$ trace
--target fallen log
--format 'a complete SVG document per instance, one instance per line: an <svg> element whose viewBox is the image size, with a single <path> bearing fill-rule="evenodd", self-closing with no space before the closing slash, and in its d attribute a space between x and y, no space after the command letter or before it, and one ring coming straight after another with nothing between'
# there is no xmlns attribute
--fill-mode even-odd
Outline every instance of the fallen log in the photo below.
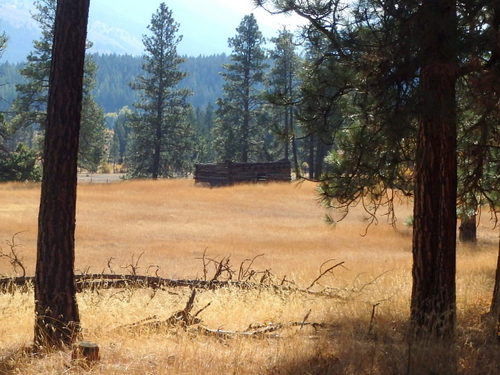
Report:
<svg viewBox="0 0 500 375"><path fill-rule="evenodd" d="M130 324L121 325L113 329L113 331L120 330L146 329L153 330L157 330L163 328L171 329L180 327L186 329L193 333L201 333L205 335L221 338L242 337L265 338L280 338L282 337L274 332L287 328L298 327L301 329L306 326L313 327L316 332L320 329L336 328L333 324L310 322L306 321L312 310L308 311L303 320L299 322L279 323L250 324L246 330L240 331L233 331L221 329L212 329L202 325L202 320L197 316L210 306L211 302L199 310L195 314L191 314L194 304L197 291L194 288L184 308L176 312L165 320L161 320L155 315Z"/></svg>
<svg viewBox="0 0 500 375"><path fill-rule="evenodd" d="M308 326L313 327L316 331L320 328L325 329L337 327L332 324L309 322L291 322L289 323L270 323L263 325L251 325L248 329L241 331L235 331L220 329L212 329L199 324L195 329L196 331L205 335L221 338L246 337L249 338L282 338L283 336L276 333L275 332L288 328L295 327L301 327Z"/></svg>
<svg viewBox="0 0 500 375"><path fill-rule="evenodd" d="M201 323L201 319L196 317L212 303L208 304L193 315L191 312L194 306L194 302L196 294L196 289L193 289L184 309L176 312L165 320L158 320L158 317L155 315L131 324L122 325L113 329L113 330L148 329L158 329L162 327L170 328L177 327L186 327Z"/></svg>
<svg viewBox="0 0 500 375"><path fill-rule="evenodd" d="M75 284L78 293L87 290L122 288L134 287L159 289L168 288L185 287L203 289L233 288L246 289L272 290L276 292L300 293L322 297L340 299L345 299L334 291L329 290L315 291L291 286L243 281L238 281L183 279L171 279L154 276L138 275L104 274L81 274L75 276ZM16 287L31 287L34 283L34 276L24 276L22 277L0 278L0 292L13 292Z"/></svg>

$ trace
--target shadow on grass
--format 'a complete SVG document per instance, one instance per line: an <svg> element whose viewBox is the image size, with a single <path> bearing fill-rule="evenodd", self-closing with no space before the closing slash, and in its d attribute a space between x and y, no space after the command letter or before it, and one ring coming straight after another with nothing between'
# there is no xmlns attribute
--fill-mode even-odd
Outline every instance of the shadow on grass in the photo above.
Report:
<svg viewBox="0 0 500 375"><path fill-rule="evenodd" d="M302 357L294 358L269 369L266 375L335 375L340 374L398 375L402 374L411 375L496 375L500 374L500 345L493 335L481 325L465 328L459 326L455 345L451 346L428 342L409 342L405 333L407 328L405 323L383 322L369 333L365 322L343 321L338 332L329 337L325 337L315 344L314 350Z"/></svg>

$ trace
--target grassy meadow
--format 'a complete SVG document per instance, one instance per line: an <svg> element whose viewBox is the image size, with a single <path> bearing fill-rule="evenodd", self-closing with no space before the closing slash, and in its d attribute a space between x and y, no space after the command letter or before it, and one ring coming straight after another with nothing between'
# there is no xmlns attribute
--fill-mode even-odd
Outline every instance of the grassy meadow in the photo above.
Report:
<svg viewBox="0 0 500 375"><path fill-rule="evenodd" d="M80 185L78 191L76 249L76 272L104 272L129 273L131 264L136 265L138 274L158 274L164 278L203 278L202 254L218 259L229 256L236 271L242 261L263 254L254 261L253 269L268 270L278 285L284 279L306 289L323 269L336 263L345 262L320 279L311 289L317 291L327 288L338 296L329 298L303 293L288 293L269 290L222 289L197 292L195 310L211 303L199 316L207 328L242 331L252 324L302 322L307 314L307 322L328 323L328 329L293 327L277 331L275 336L263 338L219 338L206 336L191 329L143 328L137 329L123 327L152 316L163 320L184 307L190 294L188 289L149 290L127 289L80 293L78 298L84 337L99 344L102 359L90 369L72 365L70 351L54 353L38 358L22 354L21 348L32 341L33 295L22 291L0 295L0 374L382 374L446 374L447 365L435 347L415 347L405 337L411 290L411 229L403 224L413 211L409 202L401 200L396 204L397 224L393 228L382 215L377 226L372 226L364 237L368 217L360 207L354 208L347 218L333 226L325 223L325 210L319 205L314 183L243 185L211 189L194 185L193 180L163 180ZM493 229L488 214L483 214L477 246L459 246L457 282L458 319L457 361L459 374L498 374L500 359L498 347L489 342L480 318L488 310L492 292L498 247L498 229ZM29 275L34 274L39 196L39 184L6 183L0 185L0 247L5 254L10 250L8 243L16 232L16 249ZM0 257L0 274L15 274L7 259Z"/></svg>

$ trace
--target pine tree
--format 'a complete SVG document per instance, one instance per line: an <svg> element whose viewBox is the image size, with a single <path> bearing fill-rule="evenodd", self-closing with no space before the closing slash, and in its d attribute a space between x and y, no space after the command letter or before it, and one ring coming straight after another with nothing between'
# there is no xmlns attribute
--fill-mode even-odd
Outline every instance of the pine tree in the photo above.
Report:
<svg viewBox="0 0 500 375"><path fill-rule="evenodd" d="M33 42L34 49L27 55L27 62L20 71L21 75L25 78L26 82L15 86L18 95L13 104L13 110L16 114L11 123L15 131L29 129L32 138L33 133L44 128L46 119L48 88L51 62L52 46L54 35L54 23L56 8L56 0L39 0L34 3L37 12L32 15L33 19L38 23L41 31L41 38ZM33 139L23 140L30 143Z"/></svg>
<svg viewBox="0 0 500 375"><path fill-rule="evenodd" d="M131 131L129 122L133 112L126 106L117 111L119 113L107 114L108 118L113 116L112 124L111 128L113 129L113 137L111 141L111 148L109 153L110 159L109 161L115 164L126 164L126 155L128 147L129 136Z"/></svg>
<svg viewBox="0 0 500 375"><path fill-rule="evenodd" d="M359 72L359 80L354 80L357 89L352 95L359 104L358 129L352 128L360 145L367 142L371 149L379 148L380 159L361 147L352 155L358 157L353 169L341 171L342 181L332 175L333 187L327 183L324 193L334 199L339 199L338 188L344 189L347 207L360 197L375 200L375 208L390 193L394 179L391 173L400 166L398 158L404 156L405 134L412 125L417 125L415 164L415 202L413 236L413 288L411 308L411 318L416 335L445 339L453 337L455 325L455 279L456 171L456 123L455 83L457 68L457 28L454 2L450 0L416 3L386 1L376 2L362 0L351 5L351 15L346 17L350 9L339 10L334 1L319 1L306 7L301 1L271 1L282 11L294 11L311 21L309 28L321 33L327 38L329 47L324 56L336 56L340 62ZM380 147L379 139L388 146L392 143L395 147Z"/></svg>
<svg viewBox="0 0 500 375"><path fill-rule="evenodd" d="M5 50L5 49L7 45L7 37L5 33L3 31L0 35L0 56L2 55Z"/></svg>
<svg viewBox="0 0 500 375"><path fill-rule="evenodd" d="M264 79L265 60L266 56L262 46L265 40L259 29L254 15L250 14L244 17L237 29L237 33L234 37L229 39L228 44L232 48L231 63L224 65L225 70L222 74L225 81L223 97L217 101L217 124L214 130L215 144L219 160L224 160L228 159L243 162L254 161L262 157L266 129L258 126L257 119L262 103L262 99L260 93Z"/></svg>
<svg viewBox="0 0 500 375"><path fill-rule="evenodd" d="M301 64L301 62L296 52L296 47L292 33L284 29L279 32L278 37L271 39L274 44L274 48L269 55L273 61L273 66L268 75L267 80L267 100L274 106L276 113L278 122L283 124L274 129L283 145L283 149L282 158L290 159L290 146L291 144L296 175L300 176L297 150L295 117L295 108L298 97L298 74Z"/></svg>
<svg viewBox="0 0 500 375"><path fill-rule="evenodd" d="M34 49L27 57L27 62L20 71L26 82L16 85L18 95L13 104L13 111L16 115L11 122L11 126L17 131L25 134L19 139L31 145L34 139L33 135L44 130L47 115L48 81L50 72L52 48L54 33L54 23L57 0L40 0L34 3L38 12L32 16L40 26L42 35L40 40L34 41ZM79 166L94 171L104 157L105 129L103 110L95 103L91 92L95 84L96 67L91 58L86 55L84 85L84 93L79 155Z"/></svg>
<svg viewBox="0 0 500 375"><path fill-rule="evenodd" d="M3 156L1 155L7 151L4 148L4 143L6 135L6 131L4 122L4 118L2 113L0 113L0 156ZM5 51L7 43L7 38L4 32L0 35L0 57L2 56L4 51Z"/></svg>
<svg viewBox="0 0 500 375"><path fill-rule="evenodd" d="M192 135L191 125L186 119L189 107L187 103L188 90L176 88L178 84L186 75L179 70L179 66L184 60L177 54L177 45L181 40L182 36L177 36L179 25L173 18L172 13L165 4L161 3L157 11L152 17L149 27L151 34L143 37L146 54L144 58L143 68L144 74L138 77L132 85L133 89L139 92L140 99L135 105L136 111L131 117L130 125L131 129L128 157L129 174L133 177L140 177L149 176L156 180L159 176L170 177L180 173L186 173L189 168L190 155L192 151Z"/></svg>
<svg viewBox="0 0 500 375"><path fill-rule="evenodd" d="M197 107L196 111L192 111L190 118L191 123L195 124L195 152L194 163L209 163L215 161L215 155L213 146L212 129L214 125L214 107L210 102L205 108Z"/></svg>
<svg viewBox="0 0 500 375"><path fill-rule="evenodd" d="M76 287L74 278L76 197L77 179L77 163L82 94L89 0L74 0L72 1L58 1L55 23L53 54L49 90L46 134L44 144L44 173L41 188L36 266L34 288L35 310L34 340L36 348L47 347L62 348L72 344L80 332L80 318L76 295Z"/></svg>
<svg viewBox="0 0 500 375"><path fill-rule="evenodd" d="M323 186L328 202L339 199L339 192L345 192L340 197L346 207L361 197L365 206L379 207L384 200L392 202L390 195L396 189L414 187L413 264L413 287L411 305L411 320L416 336L446 340L453 339L456 317L455 294L456 240L456 203L464 204L466 217L475 213L479 202L488 202L495 217L498 204L498 149L499 98L500 54L498 39L500 23L500 3L496 1L458 3L450 0L427 2L361 1L352 4L352 18L345 20L346 8L339 13L334 6L337 2L319 1L309 8L299 1L274 0L280 11L294 11L311 21L310 27L324 34L334 49L325 53L334 54L358 73L360 80L352 80L356 87L352 102L360 108L353 126L347 130L353 137L349 144L366 145L352 150L342 149L343 155L349 155L350 166L346 164L329 175ZM260 6L267 1L255 0ZM492 301L499 301L497 292Z"/></svg>
<svg viewBox="0 0 500 375"><path fill-rule="evenodd" d="M2 113L0 113L0 181L38 181L40 178L40 170L37 159L37 155L34 151L23 144L19 144L13 149L9 146L11 135L7 124ZM4 32L0 36L0 58L7 46L7 38Z"/></svg>
<svg viewBox="0 0 500 375"><path fill-rule="evenodd" d="M105 129L105 121L103 109L95 101L92 95L92 91L95 86L95 74L98 67L88 55L85 62L84 89L83 95L81 122L79 146L79 157L78 162L79 166L84 168L93 173L97 172L99 166L104 159L106 142Z"/></svg>

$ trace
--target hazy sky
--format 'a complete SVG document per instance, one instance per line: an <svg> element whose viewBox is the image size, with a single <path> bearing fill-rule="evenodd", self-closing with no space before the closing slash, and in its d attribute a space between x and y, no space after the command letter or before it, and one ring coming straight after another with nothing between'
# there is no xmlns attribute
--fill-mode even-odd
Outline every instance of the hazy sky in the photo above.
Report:
<svg viewBox="0 0 500 375"><path fill-rule="evenodd" d="M304 21L299 17L271 15L261 9L255 9L251 0L166 0L166 5L172 10L174 19L180 24L180 33L184 37L178 48L180 53L189 55L208 54L220 52L229 52L227 45L227 39L235 35L235 30L244 15L252 13L256 16L259 26L264 35L269 38L275 36L278 30L285 25L291 30ZM119 44L121 39L128 39L132 49L142 50L142 35L147 32L146 28L160 3L158 0L122 0L118 1L102 0L91 0L91 10L89 28L89 39L97 42L101 38L106 38L109 45L114 37ZM129 51L134 54L138 51Z"/></svg>
<svg viewBox="0 0 500 375"><path fill-rule="evenodd" d="M274 37L285 24L291 31L304 22L299 16L271 15L261 9L255 9L251 0L164 0L173 13L173 17L180 25L179 33L184 36L178 47L179 54L192 56L231 52L227 45L228 38L235 36L235 30L245 15L252 13L256 16L259 27L266 38ZM148 32L147 26L150 22L152 14L158 9L161 0L90 0L89 37L94 46L89 52L111 53L139 55L143 53L142 35ZM0 32L5 31L9 38L7 49L2 57L2 61L22 61L33 47L32 41L40 38L38 24L30 17L34 11L33 0L0 0Z"/></svg>

